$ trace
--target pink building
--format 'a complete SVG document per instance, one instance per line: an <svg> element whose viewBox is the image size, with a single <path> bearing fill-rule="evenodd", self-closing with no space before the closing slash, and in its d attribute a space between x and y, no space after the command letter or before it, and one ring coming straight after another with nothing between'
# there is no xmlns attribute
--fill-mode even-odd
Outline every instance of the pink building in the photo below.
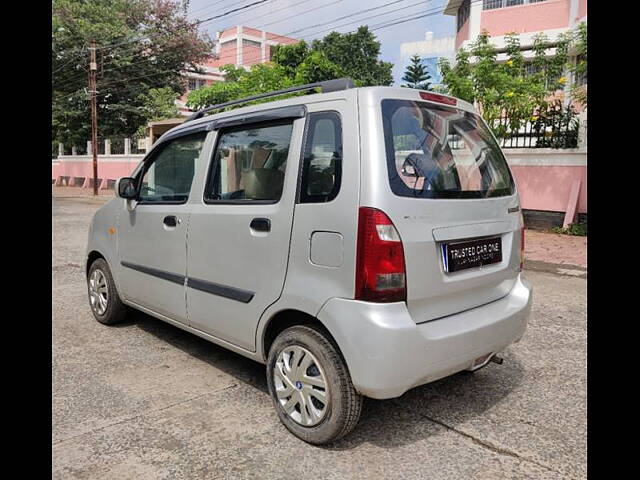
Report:
<svg viewBox="0 0 640 480"><path fill-rule="evenodd" d="M456 16L457 33L455 39L456 50L462 47L467 48L475 41L480 33L486 31L490 36L490 42L498 49L497 61L506 60L505 47L505 34L512 32L518 33L525 61L534 57L532 49L535 36L541 33L545 35L551 44L563 34L576 28L579 23L587 21L587 0L448 0L444 10L444 14ZM572 83L586 84L586 78L571 78L567 71L567 77L571 82L564 87L566 92ZM569 52L571 61L575 61L576 57ZM568 97L559 92L558 97ZM528 68L533 72L534 68L532 64ZM554 52L552 47L549 52Z"/></svg>
<svg viewBox="0 0 640 480"><path fill-rule="evenodd" d="M205 71L201 74L189 72L183 73L188 82L187 91L177 102L179 112L183 115L189 115L193 112L185 106L188 92L225 79L220 67L230 64L247 68L255 64L268 62L271 58L271 47L275 45L296 43L300 40L244 26L238 25L216 34L216 43L215 50L206 62L199 66Z"/></svg>
<svg viewBox="0 0 640 480"><path fill-rule="evenodd" d="M564 33L575 28L579 23L587 21L587 0L448 0L443 13L456 16L457 32L455 42L456 50L462 47L468 48L484 30L491 36L490 41L498 50L498 61L505 60L505 34L512 32L518 33L525 60L534 56L531 48L535 35L543 32L551 42ZM577 215L587 213L587 183L586 112L581 112L582 138L579 148L562 150L505 148L505 153L516 178L525 216L548 219L540 223L562 223L566 225L575 220ZM567 71L566 77L571 81L586 85L586 78L571 78ZM569 82L565 91L571 86Z"/></svg>
<svg viewBox="0 0 640 480"><path fill-rule="evenodd" d="M492 38L492 42L497 46L504 46L504 33L513 32L520 34L521 44L530 47L533 36L542 31L551 39L564 32L573 28L579 23L587 20L587 0L449 0L443 13L456 16L457 22L456 47L465 46L474 41L480 32L487 31Z"/></svg>

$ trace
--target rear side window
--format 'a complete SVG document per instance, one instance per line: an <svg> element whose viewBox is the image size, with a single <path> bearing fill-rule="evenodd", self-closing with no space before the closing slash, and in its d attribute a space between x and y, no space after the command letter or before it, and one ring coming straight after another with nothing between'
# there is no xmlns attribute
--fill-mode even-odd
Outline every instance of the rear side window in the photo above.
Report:
<svg viewBox="0 0 640 480"><path fill-rule="evenodd" d="M487 127L478 115L460 109L423 102L400 100L382 100L382 110L389 181L393 192L400 196L424 198L481 198L511 195L515 193L514 184L504 156Z"/></svg>
<svg viewBox="0 0 640 480"><path fill-rule="evenodd" d="M310 114L303 156L303 166L300 196L300 203L310 203L327 202L335 198L340 188L342 164L342 134L340 116L335 112L320 112Z"/></svg>
<svg viewBox="0 0 640 480"><path fill-rule="evenodd" d="M200 132L180 137L166 143L145 169L141 179L139 195L139 201L151 203L184 203L188 200L196 165L208 132Z"/></svg>
<svg viewBox="0 0 640 480"><path fill-rule="evenodd" d="M275 203L280 199L284 183L285 171L293 126L292 121L275 124L239 127L221 131L217 144L204 200L208 202L226 201Z"/></svg>

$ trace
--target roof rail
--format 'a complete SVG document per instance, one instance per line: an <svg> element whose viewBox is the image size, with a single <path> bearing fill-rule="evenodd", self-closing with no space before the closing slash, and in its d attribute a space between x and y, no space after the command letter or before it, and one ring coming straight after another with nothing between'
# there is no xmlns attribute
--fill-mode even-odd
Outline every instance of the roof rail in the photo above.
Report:
<svg viewBox="0 0 640 480"><path fill-rule="evenodd" d="M187 118L184 123L186 123L203 117L205 113L215 110L223 109L229 106L241 104L260 99L279 96L284 94L320 88L322 93L326 93L354 88L354 82L349 78L341 78L291 87L289 88L266 93L256 95L211 106L203 108Z"/></svg>

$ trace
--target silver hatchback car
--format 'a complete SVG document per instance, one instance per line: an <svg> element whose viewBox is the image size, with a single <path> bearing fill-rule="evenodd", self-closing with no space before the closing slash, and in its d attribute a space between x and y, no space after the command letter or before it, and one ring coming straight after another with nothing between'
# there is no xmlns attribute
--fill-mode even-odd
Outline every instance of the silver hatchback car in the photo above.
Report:
<svg viewBox="0 0 640 480"><path fill-rule="evenodd" d="M281 422L296 436L315 445L335 441L352 430L360 417L363 396L379 399L396 398L412 388L464 370L475 370L500 359L495 355L523 336L532 301L531 287L522 275L524 230L516 186L504 156L486 124L467 102L441 94L405 88L379 87L354 88L348 78L293 88L206 108L160 138L132 174L116 183L116 197L96 212L89 233L86 268L90 303L95 318L104 325L121 322L132 307L266 365L268 387ZM226 107L293 93L287 98L230 110ZM298 94L318 88L322 93Z"/></svg>

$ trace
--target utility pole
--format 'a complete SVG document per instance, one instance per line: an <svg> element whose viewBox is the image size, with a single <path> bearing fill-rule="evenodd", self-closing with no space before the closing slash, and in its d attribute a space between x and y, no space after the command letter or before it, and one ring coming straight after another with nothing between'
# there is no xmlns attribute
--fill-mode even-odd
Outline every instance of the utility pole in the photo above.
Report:
<svg viewBox="0 0 640 480"><path fill-rule="evenodd" d="M89 89L91 96L91 118L92 138L91 142L92 146L93 166L93 176L94 180L93 187L93 192L96 197L98 194L98 173L97 152L98 148L97 141L97 116L96 93L96 75L97 71L96 52L96 47L95 40L92 40L91 45L89 49L90 53L89 84Z"/></svg>

